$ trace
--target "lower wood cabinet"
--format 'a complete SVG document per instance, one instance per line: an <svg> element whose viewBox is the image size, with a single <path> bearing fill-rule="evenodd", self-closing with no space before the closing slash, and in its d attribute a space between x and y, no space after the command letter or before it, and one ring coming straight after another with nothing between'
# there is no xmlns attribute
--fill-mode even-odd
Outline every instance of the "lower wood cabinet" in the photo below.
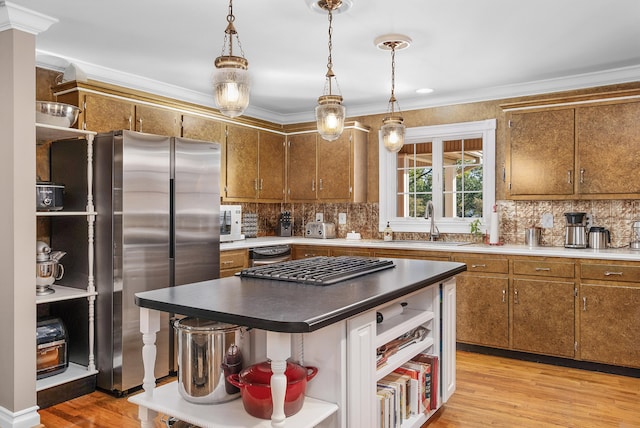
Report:
<svg viewBox="0 0 640 428"><path fill-rule="evenodd" d="M232 276L236 273L247 267L248 267L248 250L244 249L238 250L220 251L220 278Z"/></svg>
<svg viewBox="0 0 640 428"><path fill-rule="evenodd" d="M581 269L582 280L578 304L579 330L579 356L581 360L631 367L640 368L640 267L637 263L625 262L614 262L606 263L593 261L582 264Z"/></svg>
<svg viewBox="0 0 640 428"><path fill-rule="evenodd" d="M575 282L554 281L546 279L514 279L512 297L512 346L514 350L573 358L575 354L575 305Z"/></svg>
<svg viewBox="0 0 640 428"><path fill-rule="evenodd" d="M580 359L594 362L640 368L640 285L602 284L582 284L580 292L580 308L579 312L580 322Z"/></svg>
<svg viewBox="0 0 640 428"><path fill-rule="evenodd" d="M477 255L453 256L453 261L462 262L467 265L467 272L457 276L457 304L456 308L457 316L456 323L457 341L467 343L492 347L509 348L509 262L507 258L501 257L481 257Z"/></svg>

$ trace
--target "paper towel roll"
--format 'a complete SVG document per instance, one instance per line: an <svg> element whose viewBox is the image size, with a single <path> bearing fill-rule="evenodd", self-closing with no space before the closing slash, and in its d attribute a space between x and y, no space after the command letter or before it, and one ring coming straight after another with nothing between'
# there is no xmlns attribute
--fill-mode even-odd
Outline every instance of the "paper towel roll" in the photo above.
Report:
<svg viewBox="0 0 640 428"><path fill-rule="evenodd" d="M499 218L496 206L494 206L494 210L491 214L490 221L490 231L489 244L499 244Z"/></svg>
<svg viewBox="0 0 640 428"><path fill-rule="evenodd" d="M403 312L404 308L407 304L405 301L401 303L393 304L385 307L376 312L376 317L377 323L381 323L394 317L401 314Z"/></svg>

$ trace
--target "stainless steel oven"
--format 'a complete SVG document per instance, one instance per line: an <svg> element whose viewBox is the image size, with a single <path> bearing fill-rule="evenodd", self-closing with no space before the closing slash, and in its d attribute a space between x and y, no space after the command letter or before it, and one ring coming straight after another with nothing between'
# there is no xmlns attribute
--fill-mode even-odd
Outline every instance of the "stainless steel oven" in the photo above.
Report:
<svg viewBox="0 0 640 428"><path fill-rule="evenodd" d="M288 245L282 245L259 247L249 249L249 261L251 267L287 261L291 260L291 247Z"/></svg>

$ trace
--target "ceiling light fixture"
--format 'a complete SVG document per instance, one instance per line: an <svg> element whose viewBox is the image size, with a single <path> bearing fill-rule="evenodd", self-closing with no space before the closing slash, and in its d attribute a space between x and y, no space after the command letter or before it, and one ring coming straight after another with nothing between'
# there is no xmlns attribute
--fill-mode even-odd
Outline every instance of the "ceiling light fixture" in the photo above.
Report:
<svg viewBox="0 0 640 428"><path fill-rule="evenodd" d="M389 114L383 118L383 124L381 128L382 140L385 148L391 152L398 152L404 144L405 128L399 105L395 96L395 54L397 50L405 49L410 45L411 39L406 36L395 34L382 36L376 38L375 43L380 49L391 51L391 95L389 101ZM395 106L397 106L397 115L395 110Z"/></svg>
<svg viewBox="0 0 640 428"><path fill-rule="evenodd" d="M333 11L340 7L343 1L339 0L324 0L318 2L318 6L328 11L329 30L328 33L328 45L329 51L325 86L323 95L318 98L318 105L315 109L315 113L317 124L317 130L321 137L328 141L333 141L339 138L343 131L346 112L345 108L342 104L343 99L339 92L339 87L334 73L332 69L333 65L332 60L332 27ZM337 95L332 93L333 79L338 91Z"/></svg>
<svg viewBox="0 0 640 428"><path fill-rule="evenodd" d="M221 113L229 117L236 117L242 115L249 103L250 87L250 80L248 70L248 62L244 57L244 53L236 30L234 26L235 17L233 14L232 0L229 0L229 12L226 19L228 23L226 28L221 56L217 57L214 62L216 68L213 78L213 82L215 98L215 102ZM235 37L242 56L234 56L233 51L233 38ZM228 54L225 53L228 46Z"/></svg>

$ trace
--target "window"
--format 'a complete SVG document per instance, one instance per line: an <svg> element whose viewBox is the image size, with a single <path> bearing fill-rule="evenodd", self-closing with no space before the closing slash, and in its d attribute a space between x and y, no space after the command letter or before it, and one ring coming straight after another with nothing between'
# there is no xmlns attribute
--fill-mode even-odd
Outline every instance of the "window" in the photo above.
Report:
<svg viewBox="0 0 640 428"><path fill-rule="evenodd" d="M424 219L427 202L432 200L435 211L435 221L440 233L469 233L469 222L480 217L484 224L488 224L489 215L495 202L495 119L483 121L411 128L407 128L404 147L397 153L389 152L380 144L380 204L379 231L383 230L388 221L395 232L428 232L428 222Z"/></svg>

